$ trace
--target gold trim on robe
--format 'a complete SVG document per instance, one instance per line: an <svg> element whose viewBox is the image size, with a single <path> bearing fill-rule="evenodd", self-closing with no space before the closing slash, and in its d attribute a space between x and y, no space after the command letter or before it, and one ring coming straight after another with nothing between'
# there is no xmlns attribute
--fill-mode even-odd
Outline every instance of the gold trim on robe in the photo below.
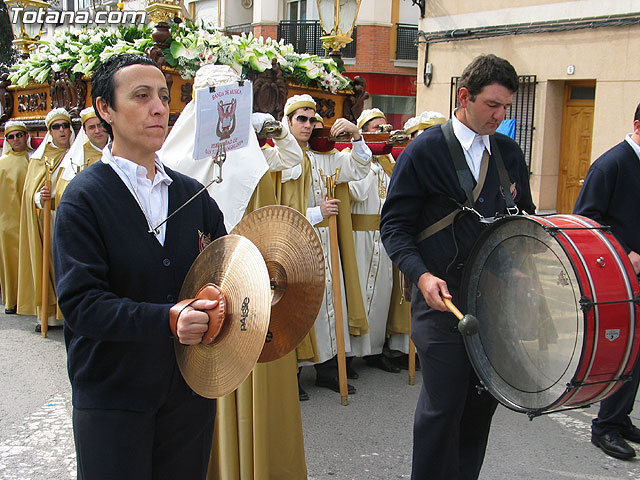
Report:
<svg viewBox="0 0 640 480"><path fill-rule="evenodd" d="M311 164L305 149L302 164L302 172L299 178L285 182L280 186L281 198L281 204L295 209L305 215L309 196ZM303 361L318 362L318 357L317 344L315 336L315 330L312 328L299 345L296 350L298 360Z"/></svg>
<svg viewBox="0 0 640 480"><path fill-rule="evenodd" d="M57 170L67 150L62 148L56 148L52 144L48 144L41 159L31 158L27 171L21 203L18 290L18 313L24 315L39 315L42 285L42 225L41 210L36 207L34 196L44 185L46 171L45 166L45 158L53 165L53 177L57 174ZM57 307L57 298L55 293L53 265L51 261L49 289L49 302L48 311L50 316L57 312L56 318L61 321L62 317ZM50 319L49 326L60 325L63 322ZM52 212L55 207L55 201L52 201ZM52 227L54 217L52 213Z"/></svg>

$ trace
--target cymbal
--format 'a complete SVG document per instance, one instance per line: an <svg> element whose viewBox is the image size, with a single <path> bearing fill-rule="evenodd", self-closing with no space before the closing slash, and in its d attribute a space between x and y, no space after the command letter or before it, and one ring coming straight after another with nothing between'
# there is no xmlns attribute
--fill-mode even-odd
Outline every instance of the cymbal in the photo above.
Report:
<svg viewBox="0 0 640 480"><path fill-rule="evenodd" d="M234 391L248 376L254 367L261 353L268 330L271 302L271 291L268 271L260 251L246 238L236 235L228 235L215 240L201 252L192 265L182 285L180 299L193 298L201 287L208 283L215 283L226 297L226 315L222 329L211 345L206 346L201 344L188 346L181 344L176 340L174 344L177 362L184 379L193 391L206 398L218 398Z"/></svg>
<svg viewBox="0 0 640 480"><path fill-rule="evenodd" d="M316 231L303 214L290 207L274 205L261 208L250 213L233 229L232 233L244 236L253 242L262 254L268 270L273 294L269 330L259 362L268 362L282 357L297 347L312 327L322 303L325 286L325 266L323 249Z"/></svg>

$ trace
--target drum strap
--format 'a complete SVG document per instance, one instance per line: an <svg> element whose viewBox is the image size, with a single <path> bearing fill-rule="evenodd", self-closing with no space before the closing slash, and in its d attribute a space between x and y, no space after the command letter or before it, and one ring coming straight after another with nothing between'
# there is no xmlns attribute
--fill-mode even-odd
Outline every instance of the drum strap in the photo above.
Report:
<svg viewBox="0 0 640 480"><path fill-rule="evenodd" d="M491 135L489 138L492 151L498 173L501 186L503 191L503 195L505 199L507 210L510 214L517 213L517 209L511 190L511 184L508 173L504 165L500 151L497 146L495 139L495 135Z"/></svg>
<svg viewBox="0 0 640 480"><path fill-rule="evenodd" d="M485 182L489 161L489 154L485 149L481 162L479 176L477 184L474 180L471 172L467 163L461 146L454 135L451 120L442 125L442 129L445 140L455 167L458 180L465 193L467 199L464 205L460 206L447 215L421 231L414 239L417 244L450 225L454 222L455 218L462 210L462 206L467 206L472 207L479 197ZM498 149L492 143L492 149Z"/></svg>

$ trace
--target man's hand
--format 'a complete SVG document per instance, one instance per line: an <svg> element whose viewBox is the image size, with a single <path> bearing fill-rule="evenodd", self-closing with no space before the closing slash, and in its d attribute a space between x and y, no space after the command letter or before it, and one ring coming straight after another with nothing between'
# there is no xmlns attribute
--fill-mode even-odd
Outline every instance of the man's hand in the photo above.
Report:
<svg viewBox="0 0 640 480"><path fill-rule="evenodd" d="M628 255L636 275L640 275L640 254L636 253L635 251L631 251Z"/></svg>
<svg viewBox="0 0 640 480"><path fill-rule="evenodd" d="M188 306L184 308L178 317L176 329L177 335L179 342L185 345L194 345L200 343L204 335L208 329L209 318L206 311L218 308L218 300L196 300Z"/></svg>
<svg viewBox="0 0 640 480"><path fill-rule="evenodd" d="M420 276L417 284L427 304L432 308L441 311L448 311L448 310L441 297L445 297L451 299L452 297L448 290L447 283L443 280L429 273L425 273Z"/></svg>
<svg viewBox="0 0 640 480"><path fill-rule="evenodd" d="M323 197L320 208L323 218L326 218L334 215L338 215L338 205L340 202L340 200L336 198L332 199L329 199L327 193Z"/></svg>
<svg viewBox="0 0 640 480"><path fill-rule="evenodd" d="M41 202L52 199L51 198L51 193L50 189L46 186L43 186L40 190L40 198Z"/></svg>
<svg viewBox="0 0 640 480"><path fill-rule="evenodd" d="M343 132L349 132L355 142L361 139L361 135L357 126L344 118L338 118L331 127L330 134L333 138L337 136Z"/></svg>

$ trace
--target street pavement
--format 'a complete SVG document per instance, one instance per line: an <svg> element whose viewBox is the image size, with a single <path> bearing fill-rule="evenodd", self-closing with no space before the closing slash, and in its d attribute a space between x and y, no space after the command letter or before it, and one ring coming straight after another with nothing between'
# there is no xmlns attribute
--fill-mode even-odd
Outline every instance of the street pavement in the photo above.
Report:
<svg viewBox="0 0 640 480"><path fill-rule="evenodd" d="M61 329L51 329L46 340L33 331L35 318L0 314L0 480L51 480L76 478L76 470L71 423L70 387L66 374L66 358ZM421 384L419 372L415 386L408 385L406 372L392 374L369 368L358 359L353 363L360 374L360 379L350 381L358 390L347 406L341 406L339 394L313 386L314 374L312 367L303 369L301 382L311 398L301 404L309 480L388 480L410 478L412 417ZM552 414L529 421L527 416L499 407L494 420L481 479L524 479L539 480L560 479L610 480L619 479L640 479L640 460L620 461L607 456L590 444L590 421L597 412L597 405L590 408ZM637 401L632 416L640 426L640 408Z"/></svg>

